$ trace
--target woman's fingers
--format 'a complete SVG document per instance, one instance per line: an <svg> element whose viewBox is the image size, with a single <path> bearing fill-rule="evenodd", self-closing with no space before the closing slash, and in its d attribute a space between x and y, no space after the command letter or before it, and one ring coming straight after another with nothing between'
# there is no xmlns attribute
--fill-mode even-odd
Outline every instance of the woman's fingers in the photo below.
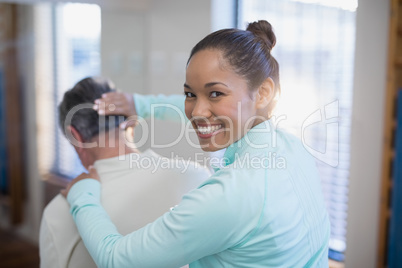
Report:
<svg viewBox="0 0 402 268"><path fill-rule="evenodd" d="M93 166L90 166L88 169L90 177L93 179L95 179L99 181L100 181L99 176L96 170Z"/></svg>
<svg viewBox="0 0 402 268"><path fill-rule="evenodd" d="M82 180L89 178L91 178L99 181L99 177L97 173L96 169L91 166L88 169L89 173L82 173L77 177L70 182L65 189L63 189L59 192L66 198L72 186L79 181Z"/></svg>
<svg viewBox="0 0 402 268"><path fill-rule="evenodd" d="M103 94L102 98L100 99L95 100L93 108L95 110L101 115L117 115L122 113L123 111L125 103L121 100L121 96L119 95L114 94L115 92L107 94Z"/></svg>
<svg viewBox="0 0 402 268"><path fill-rule="evenodd" d="M128 117L136 114L134 101L132 95L127 93L119 92L110 92L102 95L102 99L97 99L94 104L93 109L97 111L101 115L123 115Z"/></svg>
<svg viewBox="0 0 402 268"><path fill-rule="evenodd" d="M126 129L130 127L134 127L137 123L135 106L133 98L131 94L120 92L110 92L102 95L102 98L95 100L93 108L95 110L101 115L123 115L127 117L127 120L120 125L120 129Z"/></svg>
<svg viewBox="0 0 402 268"><path fill-rule="evenodd" d="M134 127L138 124L137 116L132 116L128 118L125 121L120 124L120 128L123 129L127 129L131 127L135 128Z"/></svg>

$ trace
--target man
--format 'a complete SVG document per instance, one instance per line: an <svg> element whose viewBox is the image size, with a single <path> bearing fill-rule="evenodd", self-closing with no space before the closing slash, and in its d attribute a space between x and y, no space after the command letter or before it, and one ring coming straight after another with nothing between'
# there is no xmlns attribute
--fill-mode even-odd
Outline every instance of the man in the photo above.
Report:
<svg viewBox="0 0 402 268"><path fill-rule="evenodd" d="M178 203L184 194L195 188L210 175L209 170L192 162L186 163L165 158L150 150L140 153L137 149L127 145L125 132L118 127L125 118L121 116L109 116L99 117L98 113L92 109L93 102L103 94L114 90L114 86L107 80L100 78L86 78L77 83L72 89L66 92L59 108L59 119L61 128L75 149L82 163L87 169L91 166L95 167L102 183L102 203L121 234L126 234L138 229L153 221ZM69 212L69 206L65 198L59 194L46 207L43 214L40 231L40 247L41 267L62 267L87 268L96 266L86 249L77 230L74 222Z"/></svg>

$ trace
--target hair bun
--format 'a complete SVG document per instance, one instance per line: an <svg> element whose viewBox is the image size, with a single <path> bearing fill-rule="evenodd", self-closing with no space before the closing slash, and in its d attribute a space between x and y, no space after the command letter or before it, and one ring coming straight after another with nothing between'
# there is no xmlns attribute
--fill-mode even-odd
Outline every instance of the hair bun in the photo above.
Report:
<svg viewBox="0 0 402 268"><path fill-rule="evenodd" d="M255 22L249 23L246 30L251 32L257 37L261 38L266 44L270 52L276 43L276 37L273 31L273 29L270 23L264 20L260 20Z"/></svg>

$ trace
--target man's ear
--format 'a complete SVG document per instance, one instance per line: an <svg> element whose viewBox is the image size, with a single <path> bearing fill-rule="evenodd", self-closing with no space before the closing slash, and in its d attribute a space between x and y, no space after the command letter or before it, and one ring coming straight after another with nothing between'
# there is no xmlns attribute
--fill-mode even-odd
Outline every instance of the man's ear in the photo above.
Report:
<svg viewBox="0 0 402 268"><path fill-rule="evenodd" d="M275 84L272 78L268 77L268 78L264 80L262 84L259 86L258 91L256 95L256 108L259 109L263 109L267 107L274 97L275 93Z"/></svg>
<svg viewBox="0 0 402 268"><path fill-rule="evenodd" d="M70 125L70 126L67 127L68 134L67 132L66 134L70 142L74 147L77 151L77 153L80 148L83 148L82 143L83 145L84 141L81 135L74 127Z"/></svg>

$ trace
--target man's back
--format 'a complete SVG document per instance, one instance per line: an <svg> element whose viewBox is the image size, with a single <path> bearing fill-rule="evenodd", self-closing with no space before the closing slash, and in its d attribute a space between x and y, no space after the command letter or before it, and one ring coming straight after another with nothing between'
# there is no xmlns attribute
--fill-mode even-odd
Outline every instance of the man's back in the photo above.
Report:
<svg viewBox="0 0 402 268"><path fill-rule="evenodd" d="M121 234L124 235L140 228L153 221L174 206L179 203L183 195L196 187L211 175L207 169L193 163L176 161L162 157L149 150L139 154L132 154L96 161L94 166L97 170L102 183L102 203ZM69 205L62 195L57 195L44 210L41 226L40 237L40 247L41 267L72 267L76 268L85 267L97 267L84 246L69 211Z"/></svg>

